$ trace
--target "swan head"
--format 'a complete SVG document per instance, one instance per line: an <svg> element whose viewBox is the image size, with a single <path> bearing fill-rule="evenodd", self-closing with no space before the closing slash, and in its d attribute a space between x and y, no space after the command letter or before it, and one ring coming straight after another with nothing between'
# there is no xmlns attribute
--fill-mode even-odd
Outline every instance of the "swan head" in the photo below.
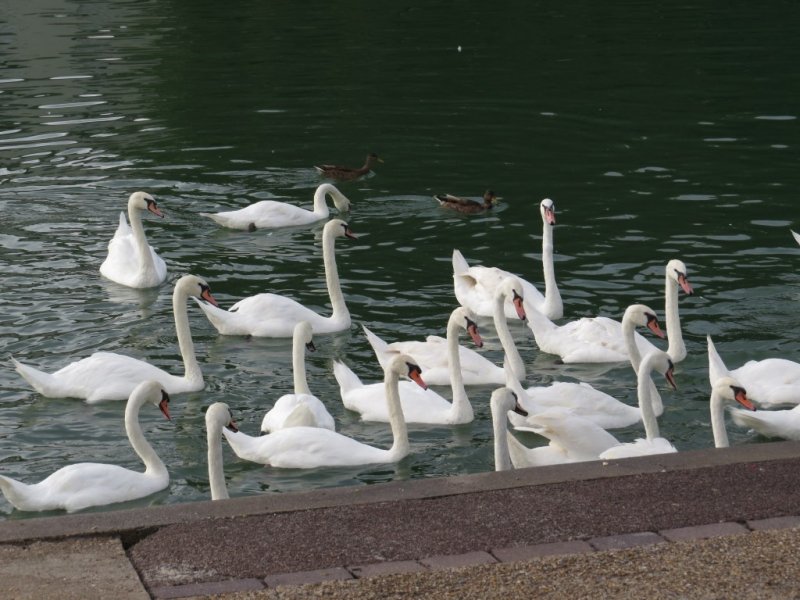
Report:
<svg viewBox="0 0 800 600"><path fill-rule="evenodd" d="M158 407L167 419L171 420L169 409L169 396L158 381L152 380L145 380L134 389L131 394L129 400L139 404L141 406L146 403L152 404Z"/></svg>
<svg viewBox="0 0 800 600"><path fill-rule="evenodd" d="M142 191L138 191L131 194L128 203L129 212L131 209L138 210L146 210L158 216L163 218L163 214L159 209L155 200L150 194Z"/></svg>
<svg viewBox="0 0 800 600"><path fill-rule="evenodd" d="M313 331L311 325L305 321L300 321L295 325L294 332L294 338L297 342L305 345L306 349L310 352L316 351L316 348L313 342Z"/></svg>
<svg viewBox="0 0 800 600"><path fill-rule="evenodd" d="M666 272L667 277L677 282L686 294L693 295L693 289L687 278L687 270L685 265L680 259L672 259L667 263Z"/></svg>
<svg viewBox="0 0 800 600"><path fill-rule="evenodd" d="M428 387L421 376L421 369L414 359L408 355L400 353L394 356L387 366L386 371L394 373L399 376L406 377L427 391Z"/></svg>
<svg viewBox="0 0 800 600"><path fill-rule="evenodd" d="M315 193L315 197L320 194L323 196L330 195L336 207L339 212L348 212L351 208L351 202L346 196L333 185L328 183L322 183L317 189Z"/></svg>
<svg viewBox="0 0 800 600"><path fill-rule="evenodd" d="M747 398L746 390L737 380L731 377L725 376L717 379L712 386L712 392L717 395L723 400L731 403L735 402L739 404L747 410L755 411L756 408L752 401Z"/></svg>
<svg viewBox="0 0 800 600"><path fill-rule="evenodd" d="M210 430L215 426L220 427L225 427L234 432L238 432L238 427L231 415L227 404L220 402L216 402L207 409L205 417L206 425L207 429Z"/></svg>
<svg viewBox="0 0 800 600"><path fill-rule="evenodd" d="M204 300L217 307L218 303L211 294L210 288L206 281L199 277L194 275L185 275L178 280L175 287L186 295Z"/></svg>
<svg viewBox="0 0 800 600"><path fill-rule="evenodd" d="M483 347L483 342L476 323L476 316L469 308L463 307L457 307L451 315L451 319L456 321L458 325L466 330L476 347L481 348Z"/></svg>
<svg viewBox="0 0 800 600"><path fill-rule="evenodd" d="M507 277L497 289L496 297L509 298L513 305L519 318L524 322L527 318L524 306L523 289L519 280L513 277Z"/></svg>
<svg viewBox="0 0 800 600"><path fill-rule="evenodd" d="M497 389L491 394L490 405L493 411L498 410L500 415L512 411L523 416L528 416L528 412L523 408L519 402L517 394L508 387L502 387Z"/></svg>
<svg viewBox="0 0 800 600"><path fill-rule="evenodd" d="M540 212L542 216L543 222L551 226L556 224L555 213L555 206L553 200L546 198L541 201L540 206Z"/></svg>
<svg viewBox="0 0 800 600"><path fill-rule="evenodd" d="M677 387L674 376L674 364L668 353L657 349L653 349L643 358L640 368L640 377L643 372L648 373L652 370L662 373L672 388L677 390Z"/></svg>
<svg viewBox="0 0 800 600"><path fill-rule="evenodd" d="M347 237L351 239L357 239L357 237L346 222L340 219L332 219L323 227L323 237L327 234L336 237Z"/></svg>
<svg viewBox="0 0 800 600"><path fill-rule="evenodd" d="M655 311L645 305L639 304L635 304L628 307L625 312L623 317L623 321L631 321L636 326L643 327L647 327L652 333L660 338L666 337L661 329Z"/></svg>

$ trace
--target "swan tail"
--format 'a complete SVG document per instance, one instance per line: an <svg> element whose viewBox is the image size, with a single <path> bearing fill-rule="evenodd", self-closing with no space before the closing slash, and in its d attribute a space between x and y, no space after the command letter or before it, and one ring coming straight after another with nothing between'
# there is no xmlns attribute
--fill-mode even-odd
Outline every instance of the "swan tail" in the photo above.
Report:
<svg viewBox="0 0 800 600"><path fill-rule="evenodd" d="M354 372L342 362L334 360L333 365L333 373L339 385L341 395L343 396L347 393L363 386L362 382Z"/></svg>
<svg viewBox="0 0 800 600"><path fill-rule="evenodd" d="M387 343L368 329L366 326L362 325L362 329L380 364L383 366L388 356L392 351Z"/></svg>
<svg viewBox="0 0 800 600"><path fill-rule="evenodd" d="M52 375L24 364L11 357L15 370L39 393L43 396L51 398L65 397L61 390L57 379Z"/></svg>
<svg viewBox="0 0 800 600"><path fill-rule="evenodd" d="M236 326L236 314L225 310L205 302L203 302L196 298L192 297L204 313L211 324L216 328L218 332L224 335L245 335L249 332L242 330L241 332Z"/></svg>
<svg viewBox="0 0 800 600"><path fill-rule="evenodd" d="M460 251L456 249L453 250L452 261L453 271L455 275L466 275L469 270L469 266L467 262Z"/></svg>
<svg viewBox="0 0 800 600"><path fill-rule="evenodd" d="M710 335L707 335L708 358L709 364L709 379L712 386L721 377L729 376L729 372L726 366L717 352Z"/></svg>
<svg viewBox="0 0 800 600"><path fill-rule="evenodd" d="M8 477L0 475L0 490L11 505L12 504L16 509L25 510L28 485Z"/></svg>

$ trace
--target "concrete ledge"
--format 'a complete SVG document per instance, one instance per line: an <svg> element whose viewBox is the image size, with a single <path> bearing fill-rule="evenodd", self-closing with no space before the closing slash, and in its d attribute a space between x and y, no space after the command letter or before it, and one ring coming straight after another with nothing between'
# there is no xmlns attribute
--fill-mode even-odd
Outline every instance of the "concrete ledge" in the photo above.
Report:
<svg viewBox="0 0 800 600"><path fill-rule="evenodd" d="M749 531L746 527L738 523L728 522L664 530L658 533L671 542L706 539L714 537L748 533Z"/></svg>
<svg viewBox="0 0 800 600"><path fill-rule="evenodd" d="M540 557L547 556L593 552L594 548L586 541L575 540L575 541L556 542L552 543L533 545L496 549L492 549L492 553L500 562L510 562L525 561Z"/></svg>
<svg viewBox="0 0 800 600"><path fill-rule="evenodd" d="M498 563L497 559L489 553L482 551L476 551L457 555L449 555L435 556L422 559L418 562L432 570L436 570L456 568L485 564Z"/></svg>
<svg viewBox="0 0 800 600"><path fill-rule="evenodd" d="M659 535L653 532L639 532L625 534L594 538L587 542L598 551L616 550L642 546L663 543L667 543L665 539Z"/></svg>
<svg viewBox="0 0 800 600"><path fill-rule="evenodd" d="M747 521L747 526L754 531L763 531L781 529L788 529L800 527L800 516L785 516L783 517L777 517L758 520Z"/></svg>
<svg viewBox="0 0 800 600"><path fill-rule="evenodd" d="M204 583L196 583L173 586L165 586L156 588L151 590L152 597L157 600L168 600L182 598L223 594L263 590L265 585L258 579L237 579L223 581Z"/></svg>
<svg viewBox="0 0 800 600"><path fill-rule="evenodd" d="M420 572L429 570L418 561L408 560L405 561L393 561L348 567L348 570L357 578L363 578L393 574L402 573Z"/></svg>
<svg viewBox="0 0 800 600"><path fill-rule="evenodd" d="M353 580L354 578L352 573L343 567L332 568L298 572L273 575L269 576L264 579L264 583L267 587L272 588L283 586L301 585L319 583L329 581L338 581Z"/></svg>

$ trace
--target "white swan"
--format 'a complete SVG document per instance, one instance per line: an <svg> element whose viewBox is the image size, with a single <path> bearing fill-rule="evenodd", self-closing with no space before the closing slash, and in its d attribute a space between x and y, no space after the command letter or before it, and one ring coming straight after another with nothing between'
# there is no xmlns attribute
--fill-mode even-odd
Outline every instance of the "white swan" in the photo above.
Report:
<svg viewBox="0 0 800 600"><path fill-rule="evenodd" d="M140 212L146 210L162 218L163 216L152 196L144 192L139 191L130 195L128 203L129 227L124 212L120 213L118 228L108 245L108 254L100 268L100 274L112 281L133 288L147 288L159 286L166 279L167 271L165 262L148 243L144 232Z"/></svg>
<svg viewBox="0 0 800 600"><path fill-rule="evenodd" d="M710 335L707 335L708 356L709 364L709 378L712 383L721 377L728 376L735 378L748 390L748 397L761 406L773 406L787 404L795 404L800 405L800 363L781 358L770 358L757 361L753 360L749 361L739 368L729 371L716 349Z"/></svg>
<svg viewBox="0 0 800 600"><path fill-rule="evenodd" d="M336 263L334 242L337 237L356 238L347 224L340 219L332 219L324 226L322 235L323 257L328 291L333 311L331 317L324 317L294 300L277 294L263 293L240 300L227 311L214 306L199 303L212 325L223 335L250 335L258 337L292 337L295 324L301 321L309 321L315 334L325 334L344 330L350 328L351 320L342 292Z"/></svg>
<svg viewBox="0 0 800 600"><path fill-rule="evenodd" d="M792 234L795 240L799 245L800 243L800 234L796 233L798 232L791 231Z"/></svg>
<svg viewBox="0 0 800 600"><path fill-rule="evenodd" d="M210 218L222 226L235 229L252 231L256 229L296 226L310 224L329 217L329 210L325 196L330 195L339 212L345 212L350 210L350 201L333 185L326 183L319 186L316 190L314 196L313 210L310 211L287 203L269 200L260 201L239 210L214 213L200 213L200 215Z"/></svg>
<svg viewBox="0 0 800 600"><path fill-rule="evenodd" d="M494 450L494 462L496 471L504 471L513 469L509 453L508 442L508 413L513 411L523 416L527 416L527 412L519 405L516 394L509 387L502 387L497 389L491 394L490 405L493 428Z"/></svg>
<svg viewBox="0 0 800 600"><path fill-rule="evenodd" d="M576 414L591 421L605 429L611 429L630 426L642 420L642 413L639 407L626 404L584 382L555 382L547 386L528 387L525 391L518 380L510 371L507 375L507 385L519 394L521 403L529 413L536 414L550 408L560 407L571 410ZM634 324L645 322L649 315L654 315L653 310L644 305L633 305L627 308L622 321L623 339L632 368L636 374L642 359L634 338ZM663 404L659 393L651 377L649 384L653 410L656 416L663 414ZM521 427L526 425L525 419L512 414L511 421L515 427Z"/></svg>
<svg viewBox="0 0 800 600"><path fill-rule="evenodd" d="M469 423L474 419L474 413L466 393L461 372L458 339L458 334L461 329L468 329L472 321L467 318L467 309L460 307L453 311L448 322L446 350L448 355L450 381L452 392L452 403L432 390L422 389L410 382L399 382L399 392L403 415L407 423L451 425ZM384 384L379 383L364 385L352 370L339 361L334 361L334 376L339 384L341 397L345 407L360 414L362 420L367 421L388 422L391 414L384 399L386 392Z"/></svg>
<svg viewBox="0 0 800 600"><path fill-rule="evenodd" d="M408 355L397 355L385 370L386 401L389 406L393 443L390 449L383 449L365 444L328 429L311 427L291 427L258 437L248 436L241 432L235 433L223 429L223 433L236 454L242 459L281 468L306 468L348 466L396 462L407 456L410 451L407 429L400 403L398 388L398 379L401 375L409 377L421 386L425 386L418 367Z"/></svg>
<svg viewBox="0 0 800 600"><path fill-rule="evenodd" d="M424 372L426 382L430 385L449 385L451 380L450 374L448 340L439 336L428 336L425 341L385 342L366 327L362 325L363 330L382 368L396 353L404 353L413 356ZM488 383L495 383L496 371L503 377L502 369L472 349L459 345L458 351L464 385L480 385ZM483 343L474 319L475 315L468 309L459 306L451 315L446 334L458 335L458 327L449 327L455 314L464 321L463 326L477 347L482 347Z"/></svg>
<svg viewBox="0 0 800 600"><path fill-rule="evenodd" d="M725 421L724 408L726 404L738 403L749 411L755 411L757 407L748 399L746 391L736 379L729 377L722 377L713 382L710 403L711 422L715 448L728 448L729 442ZM738 409L732 409L732 414L743 414L750 417L751 413ZM734 415L733 420L738 424L743 425ZM763 410L754 416L763 415Z"/></svg>
<svg viewBox="0 0 800 600"><path fill-rule="evenodd" d="M202 298L208 302L216 304L208 285L203 279L193 275L185 275L176 282L172 298L174 318L180 351L184 365L184 376L172 375L144 361L120 354L108 352L97 352L88 357L70 364L51 374L41 371L12 359L15 369L41 395L51 398L80 398L92 403L107 400L125 400L142 380L151 379L158 381L169 394L175 394L202 390L204 386L203 376L195 355L188 319L187 297Z"/></svg>
<svg viewBox="0 0 800 600"><path fill-rule="evenodd" d="M267 433L286 427L286 419L294 414L291 424L296 423L301 413L293 412L301 405L308 407L311 420L306 424L334 430L335 426L334 420L321 401L311 393L307 382L305 362L305 349L315 351L310 323L302 320L294 327L292 360L293 368L294 393L281 396L263 418L261 427L261 431Z"/></svg>
<svg viewBox="0 0 800 600"><path fill-rule="evenodd" d="M96 463L80 463L64 466L37 484L26 484L4 476L0 476L0 489L12 505L19 510L28 511L64 510L72 512L95 506L99 506L139 499L164 489L169 485L169 474L164 464L144 437L139 421L139 410L146 402L158 406L166 417L170 419L168 407L169 398L157 381L148 380L139 384L132 392L126 406L124 421L127 435L131 445L145 465L145 472L133 471L116 465Z"/></svg>
<svg viewBox="0 0 800 600"><path fill-rule="evenodd" d="M751 429L766 437L800 441L800 404L791 409L781 410L763 410L756 412L750 412L740 409L731 409L732 419L737 425Z"/></svg>
<svg viewBox="0 0 800 600"><path fill-rule="evenodd" d="M613 459L647 455L678 452L676 448L667 440L660 436L657 419L653 410L650 393L651 370L657 370L663 373L670 385L675 388L673 373L674 365L668 354L656 349L647 353L641 362L637 378L637 394L646 436L644 439L638 439L633 442L620 444L608 449L599 455L599 459Z"/></svg>
<svg viewBox="0 0 800 600"><path fill-rule="evenodd" d="M226 428L234 432L239 430L230 413L228 405L217 401L208 408L205 417L207 436L207 457L211 498L213 500L228 499L229 495L225 481L222 452L222 429Z"/></svg>
<svg viewBox="0 0 800 600"><path fill-rule="evenodd" d="M557 319L563 317L563 303L556 282L553 261L553 226L555 222L555 211L553 201L545 198L539 205L543 223L542 260L544 270L545 290L544 295L531 283L507 271L495 267L469 266L460 251L454 249L452 260L454 275L454 288L456 297L460 304L471 309L479 316L492 316L493 312L494 289L507 277L517 277L522 285L522 294L531 305L551 319ZM508 318L514 318L515 307L509 302L505 307L505 313Z"/></svg>
<svg viewBox="0 0 800 600"><path fill-rule="evenodd" d="M656 336L663 338L664 334L661 330L655 312L644 305L638 304L627 308L621 323L608 317L583 318L558 326L531 307L526 305L526 313L538 347L543 352L559 355L564 363L597 363L630 361L636 363L636 357L630 357L627 336L633 336L636 346L642 354L655 347L634 330L636 326L648 327ZM638 364L634 364L634 368L638 369Z"/></svg>

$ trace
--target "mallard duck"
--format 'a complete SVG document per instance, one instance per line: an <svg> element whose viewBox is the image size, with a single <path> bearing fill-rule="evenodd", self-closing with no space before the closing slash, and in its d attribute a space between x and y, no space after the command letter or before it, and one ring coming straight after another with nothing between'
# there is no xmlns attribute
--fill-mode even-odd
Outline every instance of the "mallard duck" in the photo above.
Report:
<svg viewBox="0 0 800 600"><path fill-rule="evenodd" d="M347 181L356 179L369 173L376 162L384 162L376 153L371 153L366 157L364 166L358 168L354 168L336 165L322 164L314 167L322 176L340 181Z"/></svg>
<svg viewBox="0 0 800 600"><path fill-rule="evenodd" d="M443 207L469 214L480 213L490 210L497 204L500 198L491 190L486 190L483 195L483 203L471 199L458 197L448 194L438 194L433 197L439 202L439 204Z"/></svg>

